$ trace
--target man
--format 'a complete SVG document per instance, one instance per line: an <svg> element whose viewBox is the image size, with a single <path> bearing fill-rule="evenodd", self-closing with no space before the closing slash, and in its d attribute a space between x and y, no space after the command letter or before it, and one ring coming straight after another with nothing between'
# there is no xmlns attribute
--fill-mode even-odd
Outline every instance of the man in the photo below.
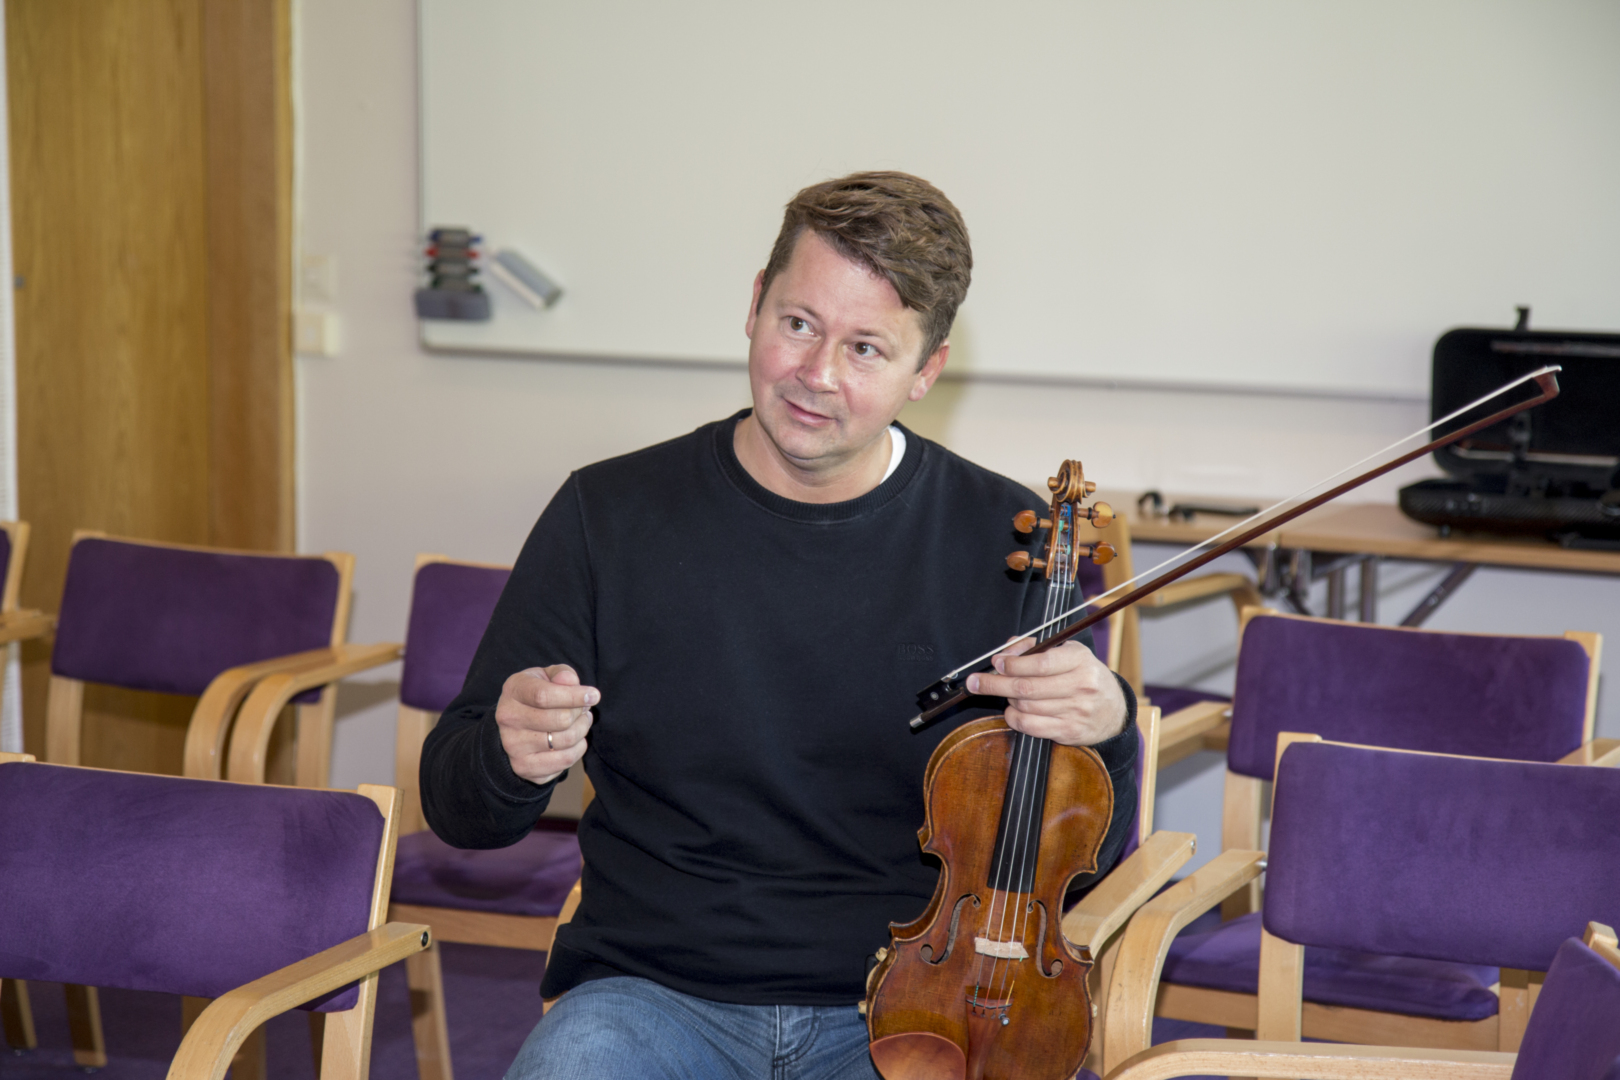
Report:
<svg viewBox="0 0 1620 1080"><path fill-rule="evenodd" d="M422 769L423 806L438 835L465 848L509 845L532 828L560 775L582 760L598 792L581 825L584 900L549 956L542 994L563 996L531 1035L508 1077L874 1077L858 1010L869 956L888 941L887 923L916 917L933 893L938 868L917 851L924 767L934 746L963 720L1004 710L1009 725L1038 737L1097 748L1115 781L1115 813L1099 866L1115 862L1136 811L1131 693L1078 641L1030 658L1013 646L970 684L977 705L918 734L908 730L917 691L951 667L1041 621L1045 584L1002 568L1013 513L1042 506L1029 492L893 424L905 403L923 398L947 362L949 326L968 286L972 259L960 214L934 186L902 173L865 173L807 188L790 203L767 267L756 277L746 327L754 408L681 438L574 472L545 510L525 546L459 696L425 744Z"/></svg>

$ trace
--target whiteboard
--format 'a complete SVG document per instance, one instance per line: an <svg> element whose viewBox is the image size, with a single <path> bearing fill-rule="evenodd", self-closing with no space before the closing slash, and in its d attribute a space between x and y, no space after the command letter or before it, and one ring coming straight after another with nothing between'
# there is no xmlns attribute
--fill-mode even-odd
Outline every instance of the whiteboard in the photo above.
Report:
<svg viewBox="0 0 1620 1080"><path fill-rule="evenodd" d="M978 0L634 3L621 0L420 0L421 225L470 225L492 250L515 248L567 290L555 307L536 311L497 281L486 281L495 313L487 323L421 322L422 342L437 350L738 363L747 357L743 325L753 276L765 261L785 203L800 186L856 170L893 167L936 182L965 214L975 251L974 281L953 333L950 370L976 375L1204 385L1424 397L1433 340L1453 325L1510 325L1515 304L1534 304L1536 327L1620 329L1620 5L1608 0L1296 0L982 3Z"/></svg>

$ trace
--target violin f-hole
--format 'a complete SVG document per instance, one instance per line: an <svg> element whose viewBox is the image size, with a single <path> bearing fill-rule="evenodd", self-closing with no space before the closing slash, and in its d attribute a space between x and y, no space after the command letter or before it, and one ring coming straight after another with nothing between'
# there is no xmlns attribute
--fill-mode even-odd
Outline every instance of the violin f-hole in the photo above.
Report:
<svg viewBox="0 0 1620 1080"><path fill-rule="evenodd" d="M1049 968L1041 966L1040 959L1047 951L1048 912L1044 903L1031 899L1026 906L1026 913L1039 912L1039 923L1036 938L1036 947L1037 969L1044 978L1058 978L1064 967L1062 959L1054 957Z"/></svg>
<svg viewBox="0 0 1620 1080"><path fill-rule="evenodd" d="M975 894L964 894L954 905L948 931L947 941L944 953L937 960L932 958L933 950L932 945L925 943L920 946L919 952L923 961L936 966L948 960L953 952L960 921L963 905L969 901L973 902L974 907L979 907L981 903Z"/></svg>

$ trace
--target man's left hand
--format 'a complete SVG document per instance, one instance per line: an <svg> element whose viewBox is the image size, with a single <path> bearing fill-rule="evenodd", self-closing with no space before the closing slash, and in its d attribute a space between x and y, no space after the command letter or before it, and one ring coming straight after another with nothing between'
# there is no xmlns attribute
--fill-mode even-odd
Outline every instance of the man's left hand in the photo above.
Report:
<svg viewBox="0 0 1620 1080"><path fill-rule="evenodd" d="M969 675L966 688L973 693L1008 698L1005 719L1010 727L1026 734L1067 745L1091 746L1119 734L1124 728L1127 708L1122 689L1113 673L1085 646L1075 640L1033 656L1022 655L1036 644L1034 639L1022 638L991 659L996 671Z"/></svg>

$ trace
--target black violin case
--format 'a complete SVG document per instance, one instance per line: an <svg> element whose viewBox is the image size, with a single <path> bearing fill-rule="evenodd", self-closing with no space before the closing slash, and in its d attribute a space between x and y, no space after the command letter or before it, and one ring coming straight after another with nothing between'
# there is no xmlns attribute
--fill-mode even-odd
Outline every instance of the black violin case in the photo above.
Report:
<svg viewBox="0 0 1620 1080"><path fill-rule="evenodd" d="M1432 358L1431 419L1443 417L1515 377L1549 364L1561 364L1559 398L1435 452L1435 460L1447 475L1402 488L1398 505L1407 516L1448 533L1452 528L1506 534L1544 534L1569 547L1620 548L1620 334L1528 330L1528 309L1521 308L1519 324L1514 330L1452 329L1437 340Z"/></svg>

